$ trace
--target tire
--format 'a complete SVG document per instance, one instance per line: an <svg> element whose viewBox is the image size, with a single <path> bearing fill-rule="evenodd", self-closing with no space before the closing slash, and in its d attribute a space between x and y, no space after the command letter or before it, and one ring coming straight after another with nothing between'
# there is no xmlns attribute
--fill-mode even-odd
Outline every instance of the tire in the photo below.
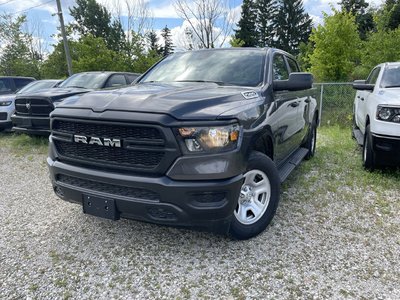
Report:
<svg viewBox="0 0 400 300"><path fill-rule="evenodd" d="M253 152L250 156L247 169L244 175L244 180L239 197L237 206L234 211L230 228L230 234L233 238L243 240L253 237L264 231L271 221L275 213L278 206L280 194L280 178L276 167L272 160L267 156L259 152Z"/></svg>
<svg viewBox="0 0 400 300"><path fill-rule="evenodd" d="M376 155L374 152L373 147L372 136L370 132L370 125L367 125L364 136L363 151L363 164L364 168L370 171L373 171L376 167Z"/></svg>
<svg viewBox="0 0 400 300"><path fill-rule="evenodd" d="M314 122L312 123L308 134L308 137L304 145L305 147L308 151L305 157L306 160L308 160L312 158L314 156L316 149L317 130L317 126L316 121L312 121Z"/></svg>

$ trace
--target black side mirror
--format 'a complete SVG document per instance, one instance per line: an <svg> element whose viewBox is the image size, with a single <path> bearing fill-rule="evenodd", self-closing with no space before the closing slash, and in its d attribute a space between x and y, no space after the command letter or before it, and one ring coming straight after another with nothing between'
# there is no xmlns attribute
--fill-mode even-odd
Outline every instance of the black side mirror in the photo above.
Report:
<svg viewBox="0 0 400 300"><path fill-rule="evenodd" d="M312 88L313 82L313 76L311 73L299 72L293 72L295 73L290 73L289 78L288 80L274 80L273 83L273 90L276 91L280 91L284 90L293 91L304 90Z"/></svg>
<svg viewBox="0 0 400 300"><path fill-rule="evenodd" d="M365 80L355 80L353 83L353 88L357 90L364 90L371 91L373 90L375 85L373 84L367 84Z"/></svg>

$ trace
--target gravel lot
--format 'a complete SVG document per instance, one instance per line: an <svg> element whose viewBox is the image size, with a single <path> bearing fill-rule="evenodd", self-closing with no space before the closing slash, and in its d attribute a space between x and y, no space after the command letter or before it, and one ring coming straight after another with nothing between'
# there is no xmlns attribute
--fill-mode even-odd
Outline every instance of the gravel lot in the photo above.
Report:
<svg viewBox="0 0 400 300"><path fill-rule="evenodd" d="M114 222L84 215L80 206L61 201L53 194L48 177L44 154L16 156L11 150L0 146L0 299L39 298L55 299L64 298L95 299L125 298L136 299L299 299L400 299L400 202L399 185L377 194L372 186L362 189L352 186L344 186L338 190L321 188L325 184L316 179L329 180L320 175L324 170L313 169L312 160L308 164L307 173L296 171L284 186L281 203L272 225L262 235L247 241L233 241L214 234L147 224L129 220ZM299 183L305 178L313 183L306 187ZM334 174L340 177L346 182L346 174ZM350 195L354 201L347 201ZM384 209L379 204L385 202Z"/></svg>

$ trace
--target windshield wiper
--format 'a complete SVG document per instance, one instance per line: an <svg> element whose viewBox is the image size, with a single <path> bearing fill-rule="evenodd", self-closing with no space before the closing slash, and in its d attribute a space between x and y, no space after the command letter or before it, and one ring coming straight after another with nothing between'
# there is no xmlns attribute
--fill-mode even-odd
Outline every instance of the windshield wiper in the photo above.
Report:
<svg viewBox="0 0 400 300"><path fill-rule="evenodd" d="M389 86L384 86L384 88L396 88L400 87L400 85L387 85Z"/></svg>
<svg viewBox="0 0 400 300"><path fill-rule="evenodd" d="M199 80L180 80L178 81L174 81L177 82L191 82L208 83L214 83L222 86L227 85L233 85L231 84L219 81L215 81Z"/></svg>
<svg viewBox="0 0 400 300"><path fill-rule="evenodd" d="M70 86L66 86L65 88L77 88L88 89L85 87L79 86L75 86L74 85Z"/></svg>

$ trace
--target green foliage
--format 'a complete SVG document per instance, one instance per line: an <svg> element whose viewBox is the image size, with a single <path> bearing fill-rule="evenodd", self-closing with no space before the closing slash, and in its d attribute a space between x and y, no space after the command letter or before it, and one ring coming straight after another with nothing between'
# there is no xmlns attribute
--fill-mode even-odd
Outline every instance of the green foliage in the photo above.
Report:
<svg viewBox="0 0 400 300"><path fill-rule="evenodd" d="M152 30L148 32L146 36L149 46L150 50L154 51L159 54L161 54L162 50L158 42L159 38L158 40L157 34L153 31L155 30Z"/></svg>
<svg viewBox="0 0 400 300"><path fill-rule="evenodd" d="M359 58L359 50L361 42L358 33L357 26L355 22L355 17L350 13L344 12L340 12L332 8L334 13L333 15L328 15L324 12L324 25L319 25L311 34L310 39L315 45L315 49L309 57L311 65L311 71L318 81L347 81Z"/></svg>
<svg viewBox="0 0 400 300"><path fill-rule="evenodd" d="M362 65L365 70L365 76L369 73L373 67L380 63L394 61L400 61L400 28L396 28L398 29L387 31L378 31L369 35L368 41L363 44L363 55L361 59Z"/></svg>
<svg viewBox="0 0 400 300"><path fill-rule="evenodd" d="M44 62L41 68L41 73L43 78L66 78L70 75L68 73L66 60L63 42L59 41L54 47L53 51ZM75 48L77 42L73 41L68 41L71 57L72 60L76 59L76 53Z"/></svg>
<svg viewBox="0 0 400 300"><path fill-rule="evenodd" d="M257 11L256 23L257 45L261 47L273 46L275 44L274 37L278 29L278 24L274 23L279 16L279 12L277 16L277 8L276 1L272 0L256 0L255 4ZM282 13L282 10L279 11Z"/></svg>
<svg viewBox="0 0 400 300"><path fill-rule="evenodd" d="M32 36L21 31L21 28L26 21L26 16L20 16L14 19L12 15L4 14L0 16L0 43L5 45L0 56L0 74L4 75L25 76L32 76L36 78L40 78L39 67L39 62L37 54L33 51L35 50L28 48L32 41Z"/></svg>
<svg viewBox="0 0 400 300"><path fill-rule="evenodd" d="M161 37L162 36L164 40L164 44L162 48L161 47L163 56L166 56L172 53L173 53L173 45L171 35L171 30L166 26L162 29L161 33Z"/></svg>
<svg viewBox="0 0 400 300"><path fill-rule="evenodd" d="M253 0L243 0L242 8L241 17L237 25L238 29L235 30L235 39L243 41L243 47L252 47L258 45L258 40L256 26L256 22L257 14L255 6Z"/></svg>
<svg viewBox="0 0 400 300"><path fill-rule="evenodd" d="M244 47L245 45L245 41L241 40L242 39L237 38L233 35L232 37L231 35L231 40L229 42L232 48L233 47Z"/></svg>
<svg viewBox="0 0 400 300"><path fill-rule="evenodd" d="M281 0L281 2L274 23L274 27L276 31L276 46L279 48L295 55L299 54L299 47L302 42L307 44L312 28L312 21L309 15L304 11L303 0Z"/></svg>
<svg viewBox="0 0 400 300"><path fill-rule="evenodd" d="M343 0L339 3L343 10L354 15L356 18L356 22L358 29L359 34L361 39L364 40L367 38L367 34L373 30L374 30L375 26L373 19L373 12L370 10L368 11L369 4L364 0Z"/></svg>
<svg viewBox="0 0 400 300"><path fill-rule="evenodd" d="M117 51L124 49L125 45L125 34L122 28L122 23L118 20L111 21L111 15L104 6L96 2L96 0L76 0L76 6L70 8L70 14L77 22L70 25L73 30L83 36L90 34L94 37L100 37L104 39L108 48L112 50Z"/></svg>

